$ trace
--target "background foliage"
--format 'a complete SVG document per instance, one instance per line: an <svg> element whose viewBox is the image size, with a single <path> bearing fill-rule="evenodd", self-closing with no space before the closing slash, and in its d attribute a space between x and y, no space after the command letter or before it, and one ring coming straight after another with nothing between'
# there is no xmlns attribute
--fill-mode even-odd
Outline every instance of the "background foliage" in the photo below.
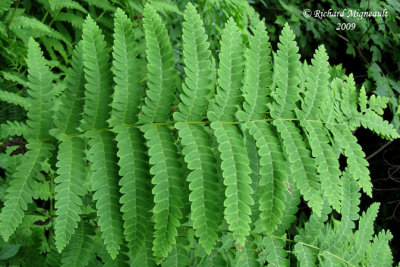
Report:
<svg viewBox="0 0 400 267"><path fill-rule="evenodd" d="M343 63L344 69L339 66L331 68L331 77L340 77L353 71L358 91L363 83L369 96L374 93L389 98L389 108L384 116L391 120L395 128L399 128L398 113L398 66L399 10L398 1L362 1L361 5L352 0L345 4L327 1L320 4L310 1L306 3L255 1L251 3L266 20L273 51L277 46L279 33L287 20L292 25L302 56L309 62L317 46L323 42L330 57L330 63ZM44 1L17 0L1 2L0 19L1 85L1 93L0 122L13 121L23 122L27 119L25 109L28 105L23 99L14 96L27 97L27 49L30 36L34 37L44 52L45 64L49 66L55 82L55 95L62 95L68 85L66 75L69 66L74 65L73 49L82 37L85 18L90 15L104 34L105 46L112 53L114 26L114 15L118 7L126 13L132 24L140 52L145 50L143 22L143 10L147 1ZM298 212L292 211L297 216L287 220L294 222L288 233L289 239L297 235L295 248L283 240L253 236L248 240L251 245L242 249L236 247L231 234L224 234L218 242L218 248L209 256L196 244L194 231L190 229L179 229L177 241L165 265L172 264L174 259L196 265L245 264L252 265L251 259L256 259L260 262L273 262L286 255L272 255L266 252L285 245L289 251L304 251L304 258L299 261L306 265L309 247L300 245L311 243L317 247L325 247L324 240L307 240L306 232L315 227L330 227L323 224L327 218L320 220L311 214L304 202ZM2 242L0 259L5 264L27 265L31 262L45 262L50 266L57 266L61 260L56 248L65 245L54 243L54 217L57 207L53 181L58 184L50 170L54 159L44 164L34 183L34 206L29 209L11 242ZM256 16L246 1L205 1L197 1L197 9L203 18L210 44L210 50L214 60L218 59L222 30L229 17L233 17L242 34L243 41L248 44L249 28ZM102 242L99 231L94 231L90 224L96 216L90 197L85 195L82 199L84 210L82 219L70 242L76 246L67 246L63 252L61 262L70 267L72 261L92 251L98 251L97 256L101 260L86 259L91 264L115 265ZM357 31L339 33L333 29L337 23L334 19L320 21L304 18L301 11L305 8L325 10L329 8L339 10L345 8L380 10L386 8L390 10L390 16L384 20L375 19L356 20ZM152 4L165 22L171 41L175 67L180 74L184 74L184 65L182 39L183 12L188 1L169 2L152 0ZM2 153L13 156L1 161L3 180L0 195L3 201L10 173L3 171L12 169L21 162L27 149L35 149L34 143L26 147L26 140L19 137L2 140ZM367 234L372 236L373 230L372 223L379 207L374 203L363 216L360 222ZM379 215L377 229L391 227L380 216L386 217L392 214L396 219L396 209L384 206ZM392 235L388 232L381 232L372 242L372 249L380 248ZM372 200L361 198L361 212L366 210ZM359 137L362 142L365 135L367 145L373 137L362 131ZM358 212L353 210L347 214L356 221ZM130 263L136 266L142 266L142 257ZM398 199L394 190L393 199L378 199L385 203ZM391 165L390 180L394 178L396 166ZM350 193L354 186L350 182L346 185ZM363 233L355 232L354 240ZM398 158L394 157L390 163L394 165ZM332 215L331 224L338 223ZM385 259L374 258L369 260L385 261ZM359 64L353 65L353 56ZM144 61L144 53L138 56ZM149 236L141 238L148 242ZM396 254L396 245L391 248ZM328 260L331 255L322 255ZM128 260L120 257L121 263ZM85 265L84 261L74 263ZM356 195L352 201L361 197ZM377 141L379 150L381 141ZM76 254L83 245L83 250ZM293 254L289 259L294 260Z"/></svg>

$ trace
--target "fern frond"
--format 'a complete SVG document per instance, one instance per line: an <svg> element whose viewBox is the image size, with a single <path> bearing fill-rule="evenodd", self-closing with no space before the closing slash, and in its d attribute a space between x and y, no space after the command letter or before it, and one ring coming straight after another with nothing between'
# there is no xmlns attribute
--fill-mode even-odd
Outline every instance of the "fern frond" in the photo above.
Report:
<svg viewBox="0 0 400 267"><path fill-rule="evenodd" d="M185 81L182 86L183 93L180 96L181 102L179 105L179 112L174 112L174 119L177 121L201 121L207 108L208 98L213 88L211 76L212 72L211 54L207 40L207 36L204 29L202 20L197 12L195 7L190 3L188 3L184 15L185 20L183 23L183 33L182 37L183 41L183 61L185 65L185 72L186 76Z"/></svg>
<svg viewBox="0 0 400 267"><path fill-rule="evenodd" d="M144 22L143 26L145 31L146 46L147 67L148 71L147 76L147 83L148 89L146 95L144 107L142 107L143 113L139 115L139 121L143 123L156 122L166 122L169 118L170 113L174 99L175 86L176 80L176 71L174 68L174 55L167 30L162 22L161 17L157 14L155 10L151 5L147 4L143 12L144 18Z"/></svg>
<svg viewBox="0 0 400 267"><path fill-rule="evenodd" d="M24 87L28 87L26 77L21 74L17 73L11 72L2 71L3 78L6 80L14 82L23 86Z"/></svg>
<svg viewBox="0 0 400 267"><path fill-rule="evenodd" d="M26 132L26 128L27 128L26 124L22 123L18 121L7 121L7 122L0 125L0 138L7 138L13 136L22 136Z"/></svg>
<svg viewBox="0 0 400 267"><path fill-rule="evenodd" d="M288 176L288 169L282 149L279 145L280 143L276 131L273 126L267 123L257 123L249 121L244 125L256 142L261 165L259 183L259 191L258 191L260 207L259 208L261 212L260 216L262 225L267 234L270 234L277 229L277 225L281 224L282 213L286 199L285 191L287 190L285 183Z"/></svg>
<svg viewBox="0 0 400 267"><path fill-rule="evenodd" d="M235 261L235 266L240 267L254 267L261 266L259 262L257 260L258 254L257 256L257 251L256 246L254 242L254 238L255 237L251 236L246 241L246 245L242 247L239 247L237 251L236 250Z"/></svg>
<svg viewBox="0 0 400 267"><path fill-rule="evenodd" d="M69 12L63 12L58 15L56 20L59 22L67 22L71 24L75 29L80 29L80 31L83 27L84 21L85 21L83 17L82 19L82 16L74 14L75 13Z"/></svg>
<svg viewBox="0 0 400 267"><path fill-rule="evenodd" d="M357 139L347 127L337 126L331 126L330 129L332 133L337 144L344 150L344 154L347 158L347 166L349 172L358 183L358 184L368 196L372 196L372 184L370 180L368 165L368 162L365 158L365 154L362 150L361 146L357 143Z"/></svg>
<svg viewBox="0 0 400 267"><path fill-rule="evenodd" d="M86 14L87 12L87 10L81 5L79 3L72 0L51 0L53 1L49 1L51 10L54 11L58 9L62 9L64 8L70 10L78 10Z"/></svg>
<svg viewBox="0 0 400 267"><path fill-rule="evenodd" d="M112 106L111 117L109 122L111 126L122 124L134 124L137 120L137 116L140 110L139 107L141 100L144 94L144 89L140 82L144 77L142 69L143 64L142 60L138 58L139 53L138 44L130 21L121 9L117 9L115 21L114 34L113 59L113 69L115 85Z"/></svg>
<svg viewBox="0 0 400 267"><path fill-rule="evenodd" d="M302 243L298 242L294 247L295 251L297 252L296 255L297 258L300 264L300 266L308 267L312 267L316 266L316 261L317 259L315 251L311 248L307 246Z"/></svg>
<svg viewBox="0 0 400 267"><path fill-rule="evenodd" d="M155 259L152 253L153 228L150 224L149 228L144 237L143 244L139 252L135 258L131 261L131 266L155 267L158 266L155 261Z"/></svg>
<svg viewBox="0 0 400 267"><path fill-rule="evenodd" d="M209 136L203 126L199 125L189 125L180 121L174 125L179 131L179 135L182 139L183 150L182 152L185 156L185 160L187 164L187 168L191 171L187 178L190 183L189 188L191 191L189 198L191 202L192 218L196 236L199 237L199 241L205 249L208 254L216 243L218 238L217 232L222 216L219 216L218 197L219 186L216 165L216 161Z"/></svg>
<svg viewBox="0 0 400 267"><path fill-rule="evenodd" d="M162 267L186 266L190 266L191 261L189 251L190 253L190 245L189 241L187 237L187 232L184 231L184 229L179 229L178 237L176 239L176 243L173 247L167 259L163 262Z"/></svg>
<svg viewBox="0 0 400 267"><path fill-rule="evenodd" d="M24 137L27 139L35 138L39 139L44 138L50 138L49 131L51 126L50 122L53 114L53 106L52 102L53 94L53 75L47 66L41 50L38 43L31 38L28 45L28 57L27 61L29 74L28 91L30 106L28 113L27 128Z"/></svg>
<svg viewBox="0 0 400 267"><path fill-rule="evenodd" d="M85 160L84 152L85 148L85 143L81 137L70 137L65 135L58 137L60 141L58 152L57 173L55 191L55 205L57 217L55 219L55 243L58 251L61 252L68 243L78 225L82 211L81 207L83 204L81 198L86 192L83 188L82 177L86 177Z"/></svg>
<svg viewBox="0 0 400 267"><path fill-rule="evenodd" d="M100 9L101 10L115 12L115 8L116 9L112 4L110 4L109 0L84 0L85 3L86 1L90 8L91 7L96 7Z"/></svg>
<svg viewBox="0 0 400 267"><path fill-rule="evenodd" d="M76 132L80 124L82 116L84 100L85 85L86 81L85 82L83 63L82 46L82 42L79 42L72 54L71 67L68 71L67 75L65 79L66 88L61 95L60 100L60 106L55 115L56 119L54 123L58 130L67 134L72 134Z"/></svg>
<svg viewBox="0 0 400 267"><path fill-rule="evenodd" d="M311 156L311 152L307 148L306 144L303 140L299 130L293 122L289 121L276 120L272 122L276 127L282 138L285 152L290 165L290 169L297 186L304 197L308 204L316 214L320 214L322 209L323 201L323 197L320 188L321 186L318 180L317 173L314 160Z"/></svg>
<svg viewBox="0 0 400 267"><path fill-rule="evenodd" d="M244 66L244 61L241 34L233 19L231 17L226 24L221 37L221 45L220 60L218 72L218 83L217 92L215 96L215 102L209 107L208 118L212 121L233 121L237 108L241 101L240 96L241 98L242 93L240 89L242 87L242 83Z"/></svg>
<svg viewBox="0 0 400 267"><path fill-rule="evenodd" d="M389 122L383 119L383 118L373 111L369 109L367 109L364 114L356 116L355 119L357 121L365 128L366 128L372 131L380 136L389 140L395 139L400 137L393 125L388 123Z"/></svg>
<svg viewBox="0 0 400 267"><path fill-rule="evenodd" d="M111 102L112 88L112 75L105 41L100 29L88 14L83 27L83 37L82 41L84 69L86 81L85 100L84 110L81 129L86 130L106 128L108 126L107 121L111 110L109 106Z"/></svg>
<svg viewBox="0 0 400 267"><path fill-rule="evenodd" d="M66 43L68 43L64 36L52 28L33 17L29 17L24 15L20 15L13 18L13 22L10 26L10 29L19 37L24 40L31 36L36 38L45 37L54 38L54 39L63 41ZM25 35L22 34L25 33Z"/></svg>
<svg viewBox="0 0 400 267"><path fill-rule="evenodd" d="M265 113L268 109L268 104L272 100L268 97L271 93L272 77L271 47L264 23L259 21L255 27L254 35L249 37L249 47L245 52L245 73L243 91L245 101L243 104L243 111L239 110L237 115L240 121L265 119Z"/></svg>
<svg viewBox="0 0 400 267"><path fill-rule="evenodd" d="M142 246L145 238L146 232L149 231L150 212L153 206L152 202L151 185L149 172L148 159L146 151L145 140L142 133L136 127L126 127L122 125L114 127L113 131L117 133L116 139L118 148L117 155L119 159L118 164L121 167L119 173L121 177L119 184L121 187L120 191L122 195L120 202L122 204L121 211L123 213L124 227L124 233L131 256L134 257Z"/></svg>
<svg viewBox="0 0 400 267"><path fill-rule="evenodd" d="M315 159L315 161L319 175L321 184L321 190L323 190L324 194L328 199L333 208L338 211L340 210L342 195L342 182L339 177L341 173L339 163L339 157L338 153L335 153L334 148L329 144L330 140L329 134L321 124L321 123L303 120L299 123L306 129L308 136L308 140L311 148L312 154Z"/></svg>
<svg viewBox="0 0 400 267"><path fill-rule="evenodd" d="M300 55L298 53L298 48L295 40L295 36L287 23L283 29L279 38L280 42L278 45L278 50L274 58L274 71L276 86L276 91L273 93L274 101L271 106L271 117L275 119L284 118L293 118L294 116L293 111L297 109L296 103L299 99L299 88L300 80L299 75L301 71Z"/></svg>
<svg viewBox="0 0 400 267"><path fill-rule="evenodd" d="M5 102L23 107L24 109L28 109L30 104L28 99L24 97L22 97L17 94L3 90L0 89L0 100Z"/></svg>
<svg viewBox="0 0 400 267"><path fill-rule="evenodd" d="M345 80L340 82L338 93L340 93L340 108L346 118L351 119L357 112L357 105L358 101L357 97L357 93L353 76L351 73L349 77L348 75Z"/></svg>
<svg viewBox="0 0 400 267"><path fill-rule="evenodd" d="M373 203L367 210L367 211L363 213L360 219L358 229L355 233L353 238L354 242L354 248L351 254L345 258L353 264L359 264L364 255L367 250L371 240L374 233L374 222L377 216L380 204L378 203Z"/></svg>
<svg viewBox="0 0 400 267"><path fill-rule="evenodd" d="M182 210L183 206L182 197L184 190L184 181L182 171L182 167L178 155L177 148L171 135L171 132L167 126L157 126L148 124L141 127L142 132L147 140L147 145L149 149L150 164L152 165L150 172L153 175L152 182L155 185L153 189L154 201L155 205L153 211L154 215L155 229L153 245L154 255L158 257L166 257L172 248L172 245L176 243L177 229L180 225L180 221L182 218Z"/></svg>
<svg viewBox="0 0 400 267"><path fill-rule="evenodd" d="M249 167L249 161L244 144L236 126L229 124L222 124L218 122L212 122L211 126L217 139L218 145L218 149L221 154L220 156L222 161L221 166L223 173L224 183L227 187L225 193L226 198L224 202L225 210L224 215L229 226L229 230L232 231L235 238L239 243L243 245L250 230L250 220L251 211L250 206L254 204L254 202L251 196L253 194L253 190L250 185L252 181L249 175L252 171Z"/></svg>
<svg viewBox="0 0 400 267"><path fill-rule="evenodd" d="M91 231L91 226L84 222L81 222L80 225L73 235L68 245L65 249L62 254L61 262L63 267L76 266L87 266L91 258L95 256L95 248L93 238L91 235L92 229Z"/></svg>
<svg viewBox="0 0 400 267"><path fill-rule="evenodd" d="M341 222L332 237L325 242L326 250L333 251L331 252L338 253L342 249L345 243L351 236L351 231L355 226L354 222L359 218L358 214L361 194L359 192L359 188L356 182L350 175L347 171L343 173L342 179L343 183L343 197L341 211L342 217Z"/></svg>
<svg viewBox="0 0 400 267"><path fill-rule="evenodd" d="M281 219L281 223L278 227L274 234L280 236L284 234L289 228L292 223L296 220L296 215L298 211L298 204L299 206L301 200L300 196L300 192L296 187L293 181L291 176L289 176L289 180L288 180L286 185L287 187L286 197L287 201L285 203L285 208L282 213L283 213L283 215Z"/></svg>
<svg viewBox="0 0 400 267"><path fill-rule="evenodd" d="M324 105L328 94L330 89L329 86L329 77L330 79L329 71L329 67L328 56L324 46L320 46L316 51L312 60L312 65L309 66L306 72L306 78L305 85L306 89L304 93L304 97L301 104L301 118L313 120L319 120L319 114L321 114L321 110L325 108Z"/></svg>
<svg viewBox="0 0 400 267"><path fill-rule="evenodd" d="M54 148L52 145L32 139L27 145L27 149L31 149L25 154L25 158L13 174L13 177L7 190L4 205L0 214L0 232L4 240L7 241L14 232L17 227L22 221L24 214L28 207L27 205L32 202L33 190L33 180L41 170L41 164L43 161L51 156L50 150Z"/></svg>
<svg viewBox="0 0 400 267"><path fill-rule="evenodd" d="M370 266L377 266L388 267L393 266L393 256L389 244L393 237L390 231L385 232L383 229L378 235L374 236L373 241L371 247L367 253L370 259Z"/></svg>
<svg viewBox="0 0 400 267"><path fill-rule="evenodd" d="M285 248L286 244L286 242L278 238L275 238L267 236L262 239L264 248L267 254L266 258L269 265L274 266L284 266L289 267L290 263L288 259L288 254Z"/></svg>
<svg viewBox="0 0 400 267"><path fill-rule="evenodd" d="M119 201L120 197L118 183L118 178L119 180L116 152L116 148L113 140L114 136L111 132L107 131L100 132L94 131L90 131L85 134L90 138L88 142L90 147L88 155L88 158L91 163L92 177L92 188L95 192L93 198L96 202L97 213L99 218L98 221L102 234L102 238L110 255L113 259L115 258L123 241L123 235L122 233L123 225Z"/></svg>

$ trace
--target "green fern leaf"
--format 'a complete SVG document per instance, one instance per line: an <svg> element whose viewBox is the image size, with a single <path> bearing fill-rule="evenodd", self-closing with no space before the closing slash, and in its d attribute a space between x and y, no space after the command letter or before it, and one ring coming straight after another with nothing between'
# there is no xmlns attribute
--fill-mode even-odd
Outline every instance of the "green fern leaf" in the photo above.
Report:
<svg viewBox="0 0 400 267"><path fill-rule="evenodd" d="M144 237L143 244L140 251L139 251L137 255L131 262L131 266L156 267L157 265L154 258L152 254L152 242L153 238L152 233L153 235L153 230L152 226L149 226L149 231L147 231Z"/></svg>
<svg viewBox="0 0 400 267"><path fill-rule="evenodd" d="M218 215L220 209L218 206L218 189L219 185L216 167L216 161L209 136L203 126L199 125L190 125L180 122L174 125L179 130L179 134L182 139L181 143L183 146L183 152L188 169L191 171L187 178L190 183L189 187L191 191L189 199L192 203L191 207L192 213L193 226L196 236L200 239L199 241L205 249L208 254L216 243L218 238L217 232L221 219Z"/></svg>
<svg viewBox="0 0 400 267"><path fill-rule="evenodd" d="M329 67L328 56L324 46L320 46L316 51L312 60L312 65L309 66L306 72L306 78L305 85L306 89L304 93L304 98L301 104L301 118L313 120L320 120L319 115L325 107L326 96L329 94L329 77L330 79L329 71Z"/></svg>
<svg viewBox="0 0 400 267"><path fill-rule="evenodd" d="M83 266L81 267L87 266L91 258L95 256L95 250L93 238L91 235L93 230L92 231L87 223L81 222L79 228L75 232L72 237L68 245L65 249L62 254L61 262L63 267L74 266L78 267Z"/></svg>
<svg viewBox="0 0 400 267"><path fill-rule="evenodd" d="M187 238L187 233L183 230L185 229L179 229L179 234L176 240L176 244L173 247L167 259L163 262L162 267L187 266L190 266L190 244L188 239Z"/></svg>
<svg viewBox="0 0 400 267"><path fill-rule="evenodd" d="M139 115L139 121L143 123L156 122L166 122L169 118L170 113L174 99L174 89L176 81L176 72L174 68L174 62L173 57L174 55L168 33L160 17L152 6L147 4L143 12L144 18L144 25L146 44L146 55L148 63L147 66L148 71L147 76L147 83L148 89L145 101L145 105L142 107L143 113Z"/></svg>
<svg viewBox="0 0 400 267"><path fill-rule="evenodd" d="M78 10L86 14L87 12L85 8L77 2L76 2L72 0L51 0L53 1L49 1L50 5L50 9L53 11L64 8L70 10Z"/></svg>
<svg viewBox="0 0 400 267"><path fill-rule="evenodd" d="M235 261L234 266L239 267L256 267L261 266L259 262L257 260L257 250L253 240L254 240L254 236L250 236L246 241L246 245L243 247L239 247L237 251L236 250Z"/></svg>
<svg viewBox="0 0 400 267"><path fill-rule="evenodd" d="M295 36L288 24L286 24L279 38L280 42L278 45L278 50L274 59L274 71L276 86L276 90L273 95L275 100L271 107L271 117L275 119L286 118L293 118L294 116L293 111L297 109L296 103L299 99L299 87L300 82L299 75L301 71L300 55L298 53L298 48L295 40Z"/></svg>
<svg viewBox="0 0 400 267"><path fill-rule="evenodd" d="M290 168L298 188L306 201L316 214L320 214L322 209L323 201L323 197L320 188L320 184L316 175L315 163L310 152L307 148L305 142L303 141L299 130L294 123L289 121L275 120L273 123L276 127L282 138L285 151L288 160L290 164Z"/></svg>
<svg viewBox="0 0 400 267"><path fill-rule="evenodd" d="M359 264L364 255L367 250L373 235L374 231L374 221L377 216L380 204L378 203L373 203L368 209L367 211L363 213L360 219L358 229L355 233L353 238L354 248L351 254L345 258L350 262L355 265Z"/></svg>
<svg viewBox="0 0 400 267"><path fill-rule="evenodd" d="M277 225L281 224L281 219L283 215L284 205L286 201L286 197L285 193L287 189L285 183L288 176L288 170L285 157L283 153L282 149L279 145L280 141L278 139L276 132L273 128L273 126L267 123L257 123L249 121L245 125L249 132L256 142L256 146L258 147L258 153L260 157L260 166L261 164L259 183L259 192L258 190L260 207L259 208L261 212L260 216L262 225L266 232L270 234L277 229Z"/></svg>
<svg viewBox="0 0 400 267"><path fill-rule="evenodd" d="M316 265L316 261L317 259L315 251L311 248L299 242L294 246L295 251L297 252L296 256L299 261L300 265L300 266L309 267L315 267Z"/></svg>
<svg viewBox="0 0 400 267"><path fill-rule="evenodd" d="M339 253L343 248L345 244L351 236L351 231L355 226L354 222L359 218L358 214L361 194L358 192L359 188L356 182L350 175L347 171L344 172L342 177L343 185L343 196L341 212L342 216L341 222L337 229L335 227L335 233L331 238L324 242L326 249L330 251L335 253Z"/></svg>
<svg viewBox="0 0 400 267"><path fill-rule="evenodd" d="M308 138L312 153L316 163L318 173L321 178L321 190L323 190L324 194L328 199L333 208L338 211L340 210L342 195L342 182L339 177L341 173L339 163L339 157L338 153L335 153L334 148L329 144L330 140L329 134L323 126L318 122L314 122L303 120L300 123L306 130L308 134Z"/></svg>
<svg viewBox="0 0 400 267"><path fill-rule="evenodd" d="M61 252L68 243L75 230L78 226L77 222L81 221L79 216L82 212L81 206L83 205L81 198L85 193L81 177L85 177L86 173L85 164L85 157L84 153L85 147L85 143L81 137L76 137L60 136L59 138L60 142L58 152L57 173L58 175L55 180L56 185L55 190L55 205L57 217L55 219L55 241L58 252Z"/></svg>
<svg viewBox="0 0 400 267"><path fill-rule="evenodd" d="M266 256L267 261L270 266L284 266L289 267L290 263L287 257L288 257L288 253L285 249L286 243L285 241L278 238L276 238L267 236L263 238L263 245L267 254L267 258Z"/></svg>
<svg viewBox="0 0 400 267"><path fill-rule="evenodd" d="M368 256L369 254L370 262L370 266L379 266L386 267L393 266L393 259L392 252L390 248L389 243L392 239L393 237L390 231L384 232L386 231L381 231L380 233L373 238L373 241L370 249L367 254Z"/></svg>
<svg viewBox="0 0 400 267"><path fill-rule="evenodd" d="M336 142L340 147L344 149L344 154L347 158L347 164L349 172L358 183L358 184L368 196L372 196L372 184L370 180L368 165L369 165L365 158L365 154L362 150L361 146L357 143L357 139L347 127L333 126L330 129L333 135Z"/></svg>
<svg viewBox="0 0 400 267"><path fill-rule="evenodd" d="M357 121L365 128L369 129L380 136L389 140L395 139L400 137L393 125L388 123L387 121L383 120L383 118L368 108L363 115L359 114L355 119Z"/></svg>
<svg viewBox="0 0 400 267"><path fill-rule="evenodd" d="M137 122L137 116L140 110L139 107L142 96L143 98L144 92L143 87L140 82L144 77L142 69L143 64L142 60L138 58L139 53L138 44L133 31L131 22L123 12L121 9L117 9L115 21L113 55L113 69L115 85L114 90L110 123L111 126L115 126L121 124L132 124Z"/></svg>
<svg viewBox="0 0 400 267"><path fill-rule="evenodd" d="M141 127L147 141L147 145L149 149L150 163L152 166L150 172L153 176L152 183L155 185L153 189L154 201L155 205L153 211L154 215L155 229L153 245L154 255L158 257L166 257L172 248L172 245L176 243L177 229L180 225L180 221L182 218L182 207L183 209L182 195L184 191L184 181L182 171L182 167L178 156L178 152L170 131L168 127L164 126L157 126L148 124Z"/></svg>
<svg viewBox="0 0 400 267"><path fill-rule="evenodd" d="M272 75L271 50L271 46L269 42L269 38L265 28L265 24L263 22L259 21L254 30L254 36L250 36L249 41L249 47L245 52L245 80L243 90L245 101L243 104L243 111L239 110L237 115L238 115L239 120L243 121L252 120L261 120L266 118L265 113L268 109L268 104L272 100L268 97L271 93Z"/></svg>
<svg viewBox="0 0 400 267"><path fill-rule="evenodd" d="M26 109L28 109L30 105L29 101L27 98L19 96L19 95L14 93L8 92L4 90L0 90L0 100L8 103L20 106Z"/></svg>
<svg viewBox="0 0 400 267"><path fill-rule="evenodd" d="M2 71L2 74L4 79L9 81L14 82L23 86L24 87L28 87L27 81L24 75L18 73Z"/></svg>
<svg viewBox="0 0 400 267"><path fill-rule="evenodd" d="M149 231L150 211L153 207L152 200L151 187L148 162L148 158L145 145L145 140L142 133L137 128L131 127L126 127L121 125L114 127L113 131L117 133L116 139L118 148L117 156L119 157L118 165L121 167L119 173L121 177L119 184L121 187L120 191L122 195L120 202L122 204L121 211L123 214L125 239L128 241L128 247L131 255L135 256L142 246L145 238L146 232Z"/></svg>
<svg viewBox="0 0 400 267"><path fill-rule="evenodd" d="M215 101L209 108L208 117L212 121L233 121L237 108L241 101L240 97L242 94L241 90L242 84L244 65L242 42L240 31L233 19L232 18L228 20L222 33L221 42L220 62L218 72L218 86Z"/></svg>
<svg viewBox="0 0 400 267"><path fill-rule="evenodd" d="M73 12L63 12L59 14L56 19L57 22L67 22L71 24L75 29L77 29L81 30L83 27L84 21L85 21L83 17L82 19L82 16L74 14Z"/></svg>
<svg viewBox="0 0 400 267"><path fill-rule="evenodd" d="M91 163L92 177L92 188L95 192L93 198L96 202L97 213L99 218L98 221L102 234L102 238L110 255L114 259L117 255L120 247L123 241L123 235L122 233L123 225L119 201L120 197L118 183L118 178L119 180L115 145L113 141L114 135L108 131L99 132L95 131L90 131L85 134L90 138L88 142L90 147L88 155L88 158Z"/></svg>
<svg viewBox="0 0 400 267"><path fill-rule="evenodd" d="M112 75L105 41L100 29L89 15L85 21L83 28L83 41L82 39L83 55L84 69L86 81L85 99L85 103L82 123L80 127L84 130L99 129L105 128L108 126L107 121L111 110L109 106L111 102L112 88Z"/></svg>
<svg viewBox="0 0 400 267"><path fill-rule="evenodd" d="M23 136L26 131L27 127L25 124L18 121L7 121L7 122L0 125L0 138L7 138L13 136Z"/></svg>
<svg viewBox="0 0 400 267"><path fill-rule="evenodd" d="M14 174L6 193L4 206L0 214L0 232L4 240L7 241L14 232L17 227L22 221L24 214L28 207L27 204L32 203L33 191L33 180L41 170L41 163L47 158L51 156L50 150L52 150L53 146L36 140L32 140L27 144L27 148L30 149L25 155L25 159L17 168L16 172Z"/></svg>
<svg viewBox="0 0 400 267"><path fill-rule="evenodd" d="M53 106L52 102L53 94L53 76L46 64L38 43L31 38L28 45L28 60L27 58L29 76L28 89L30 107L28 111L27 129L24 134L25 139L37 138L50 138L49 131L51 126L50 122L53 114Z"/></svg>
<svg viewBox="0 0 400 267"><path fill-rule="evenodd" d="M58 130L67 134L71 134L76 133L79 126L82 116L84 99L85 85L85 81L83 65L82 46L82 42L79 42L72 54L72 66L68 71L67 75L65 79L66 88L63 92L60 98L60 106L55 115L56 119L54 123Z"/></svg>
<svg viewBox="0 0 400 267"><path fill-rule="evenodd" d="M182 87L181 102L179 105L179 112L174 112L174 119L178 121L201 121L206 111L209 97L213 86L211 77L212 71L212 66L210 58L211 54L204 27L202 26L203 22L197 13L195 8L190 2L186 8L184 15L185 20L183 23L183 51L186 77Z"/></svg>
<svg viewBox="0 0 400 267"><path fill-rule="evenodd" d="M249 160L247 156L246 149L235 125L226 124L222 124L218 122L212 122L211 125L218 142L218 149L221 154L220 156L222 161L221 166L222 171L223 171L224 183L227 187L225 193L226 198L224 202L225 210L225 217L229 227L238 242L243 245L250 230L250 220L251 211L250 206L254 204L254 202L251 196L253 194L253 190L250 185L252 181L249 175L252 171L249 167Z"/></svg>
<svg viewBox="0 0 400 267"><path fill-rule="evenodd" d="M52 28L33 17L29 17L24 15L20 15L13 18L13 22L10 26L10 28L20 39L28 41L27 39L31 36L35 38L46 37L52 38L63 41L68 44L68 42L63 35Z"/></svg>

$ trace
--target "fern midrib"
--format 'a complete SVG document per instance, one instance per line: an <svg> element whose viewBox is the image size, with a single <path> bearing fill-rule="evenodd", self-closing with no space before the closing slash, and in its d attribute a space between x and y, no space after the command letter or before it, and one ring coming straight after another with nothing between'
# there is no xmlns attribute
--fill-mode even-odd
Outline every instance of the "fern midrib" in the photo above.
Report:
<svg viewBox="0 0 400 267"><path fill-rule="evenodd" d="M72 133L66 135L70 137L85 135L88 131L94 131L100 133L104 131L109 131L118 126L131 127L137 127L139 128L145 125L164 126L168 126L175 129L174 125L178 122L182 122L189 125L193 124L194 125L204 125L208 126L213 121L206 120L202 121L175 121L161 122L143 123L121 124L102 128L92 129L84 131L79 131ZM348 126L348 122L339 122L329 123L324 121L316 120L310 120L295 118L280 118L272 119L268 118L260 120L236 121L219 121L217 122L223 125L241 125L250 122L259 123L263 122L284 121L298 121L305 120L309 122L321 123L326 125L339 126L344 125ZM46 142L50 141L54 139L52 136L48 138L42 138L38 140L41 142Z"/></svg>

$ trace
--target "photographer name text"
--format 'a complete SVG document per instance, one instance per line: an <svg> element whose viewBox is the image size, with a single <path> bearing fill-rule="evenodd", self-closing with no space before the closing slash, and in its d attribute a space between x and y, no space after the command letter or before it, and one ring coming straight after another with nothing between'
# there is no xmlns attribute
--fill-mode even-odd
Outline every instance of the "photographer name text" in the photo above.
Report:
<svg viewBox="0 0 400 267"><path fill-rule="evenodd" d="M347 18L351 17L356 18L360 20L364 18L377 17L387 17L388 15L388 11L389 10L385 9L382 11L362 11L350 9L345 9L341 11L334 11L330 9L326 11L322 10L316 10L305 9L303 12L304 17L308 18L311 17L322 19L327 18L336 17L340 18L347 17Z"/></svg>

